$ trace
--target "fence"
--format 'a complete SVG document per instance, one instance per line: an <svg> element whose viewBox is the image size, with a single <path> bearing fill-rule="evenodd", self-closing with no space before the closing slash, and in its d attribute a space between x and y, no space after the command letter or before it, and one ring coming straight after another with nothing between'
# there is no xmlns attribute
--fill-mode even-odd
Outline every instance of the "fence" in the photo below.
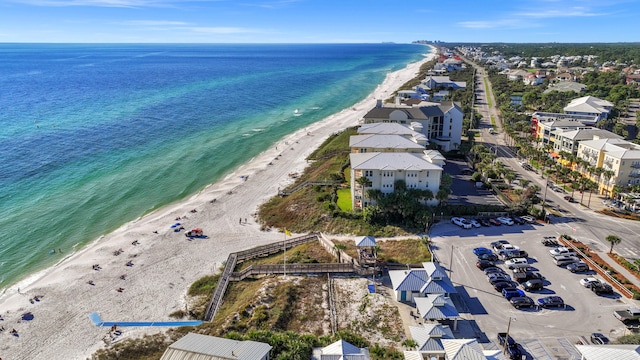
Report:
<svg viewBox="0 0 640 360"><path fill-rule="evenodd" d="M230 276L229 281L239 281L253 275L276 274L296 274L341 273L353 273L358 271L351 264L333 263L310 263L306 264L274 264L252 265L239 272L233 272Z"/></svg>
<svg viewBox="0 0 640 360"><path fill-rule="evenodd" d="M564 243L573 249L577 253L581 256L583 260L590 264L593 269L601 269L598 273L605 277L608 281L616 285L616 286L623 294L629 298L633 299L634 293L629 290L621 283L607 272L603 270L599 265L592 260L583 252L578 248L570 241L564 241Z"/></svg>
<svg viewBox="0 0 640 360"><path fill-rule="evenodd" d="M205 316L205 321L211 321L219 309L228 286L229 281L232 281L243 274L234 273L237 264L243 261L259 257L263 257L283 251L286 248L290 248L306 242L314 241L319 238L319 233L312 233L310 234L294 238L271 244L259 246L251 249L230 254L226 262L225 266L218 282L214 290L206 311ZM289 264L286 269L288 269L294 264ZM243 278L250 275L245 274ZM351 268L351 272L355 271Z"/></svg>

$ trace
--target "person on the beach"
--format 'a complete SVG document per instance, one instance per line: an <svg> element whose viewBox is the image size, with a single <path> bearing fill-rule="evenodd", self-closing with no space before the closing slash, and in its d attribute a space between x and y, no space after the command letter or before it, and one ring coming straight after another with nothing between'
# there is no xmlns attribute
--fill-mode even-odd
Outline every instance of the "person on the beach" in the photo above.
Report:
<svg viewBox="0 0 640 360"><path fill-rule="evenodd" d="M247 222L247 218L244 219L245 225Z"/></svg>
<svg viewBox="0 0 640 360"><path fill-rule="evenodd" d="M239 219L239 224L242 224L242 218Z"/></svg>

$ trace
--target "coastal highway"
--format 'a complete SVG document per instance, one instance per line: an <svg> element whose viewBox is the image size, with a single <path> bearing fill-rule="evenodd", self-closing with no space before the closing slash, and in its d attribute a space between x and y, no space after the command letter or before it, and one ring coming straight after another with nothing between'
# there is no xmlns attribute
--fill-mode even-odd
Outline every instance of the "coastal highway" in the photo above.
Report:
<svg viewBox="0 0 640 360"><path fill-rule="evenodd" d="M578 203L570 203L563 198L566 194L553 191L546 187L548 180L539 174L525 170L520 166L518 157L507 144L507 136L502 130L502 126L489 80L484 68L466 59L465 60L477 69L475 81L476 109L483 117L478 125L480 136L479 143L483 143L497 155L497 159L521 175L521 177L530 180L541 188L541 195L546 197L545 203L561 213L562 217L554 217L553 225L559 234L567 234L575 237L596 250L608 252L610 245L604 240L607 235L612 234L618 235L623 241L613 249L616 253L629 259L640 259L640 222L610 217L593 211L603 207L603 196L595 194L584 193L583 204L588 204L591 195L589 208ZM497 134L490 134L489 129L493 127L490 122L493 115ZM580 201L583 195L576 191L573 197ZM488 87L489 93L485 92Z"/></svg>

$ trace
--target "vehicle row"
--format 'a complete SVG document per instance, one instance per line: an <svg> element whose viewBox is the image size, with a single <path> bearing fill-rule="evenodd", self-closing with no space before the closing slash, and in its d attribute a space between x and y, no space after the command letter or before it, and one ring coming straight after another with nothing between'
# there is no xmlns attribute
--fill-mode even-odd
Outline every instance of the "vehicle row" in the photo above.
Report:
<svg viewBox="0 0 640 360"><path fill-rule="evenodd" d="M468 219L461 217L452 217L450 222L465 229L478 228L482 226L488 227L492 226L498 226L505 225L510 226L516 224L522 225L527 223L531 224L536 222L536 218L526 215L521 217L519 216L508 217L504 216L502 217L490 218Z"/></svg>

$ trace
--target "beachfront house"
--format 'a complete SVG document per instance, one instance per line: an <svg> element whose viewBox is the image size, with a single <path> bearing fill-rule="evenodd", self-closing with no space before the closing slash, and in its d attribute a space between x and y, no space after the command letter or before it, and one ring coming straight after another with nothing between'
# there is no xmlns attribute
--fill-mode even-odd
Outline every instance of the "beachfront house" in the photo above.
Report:
<svg viewBox="0 0 640 360"><path fill-rule="evenodd" d="M350 153L351 174L351 191L352 207L361 209L376 204L375 199L369 197L369 190L380 190L382 194L386 194L395 192L396 181L403 180L407 189L430 190L434 195L438 191L443 170L441 166L430 162L430 158L426 154L399 152L363 152L363 153ZM436 205L438 201L433 199L422 201L428 205ZM366 178L367 183L358 180L362 178Z"/></svg>
<svg viewBox="0 0 640 360"><path fill-rule="evenodd" d="M408 126L410 129L423 134L427 137L428 141L438 146L440 150L449 151L458 149L461 143L463 116L463 112L459 104L451 101L444 101L439 103L425 102L424 101L414 105L404 105L400 104L388 105L383 106L380 100L377 105L364 116L362 120L363 124L386 123L393 123Z"/></svg>
<svg viewBox="0 0 640 360"><path fill-rule="evenodd" d="M457 292L455 288L440 265L435 262L424 262L422 268L414 268L403 270L390 270L389 275L394 293L397 301L414 302L415 304L417 298L424 297L428 295L442 295L446 298L450 297L450 294Z"/></svg>
<svg viewBox="0 0 640 360"><path fill-rule="evenodd" d="M161 360L187 359L210 360L270 360L269 353L272 347L268 344L254 341L240 341L217 337L193 333L189 333L169 346L162 356Z"/></svg>

